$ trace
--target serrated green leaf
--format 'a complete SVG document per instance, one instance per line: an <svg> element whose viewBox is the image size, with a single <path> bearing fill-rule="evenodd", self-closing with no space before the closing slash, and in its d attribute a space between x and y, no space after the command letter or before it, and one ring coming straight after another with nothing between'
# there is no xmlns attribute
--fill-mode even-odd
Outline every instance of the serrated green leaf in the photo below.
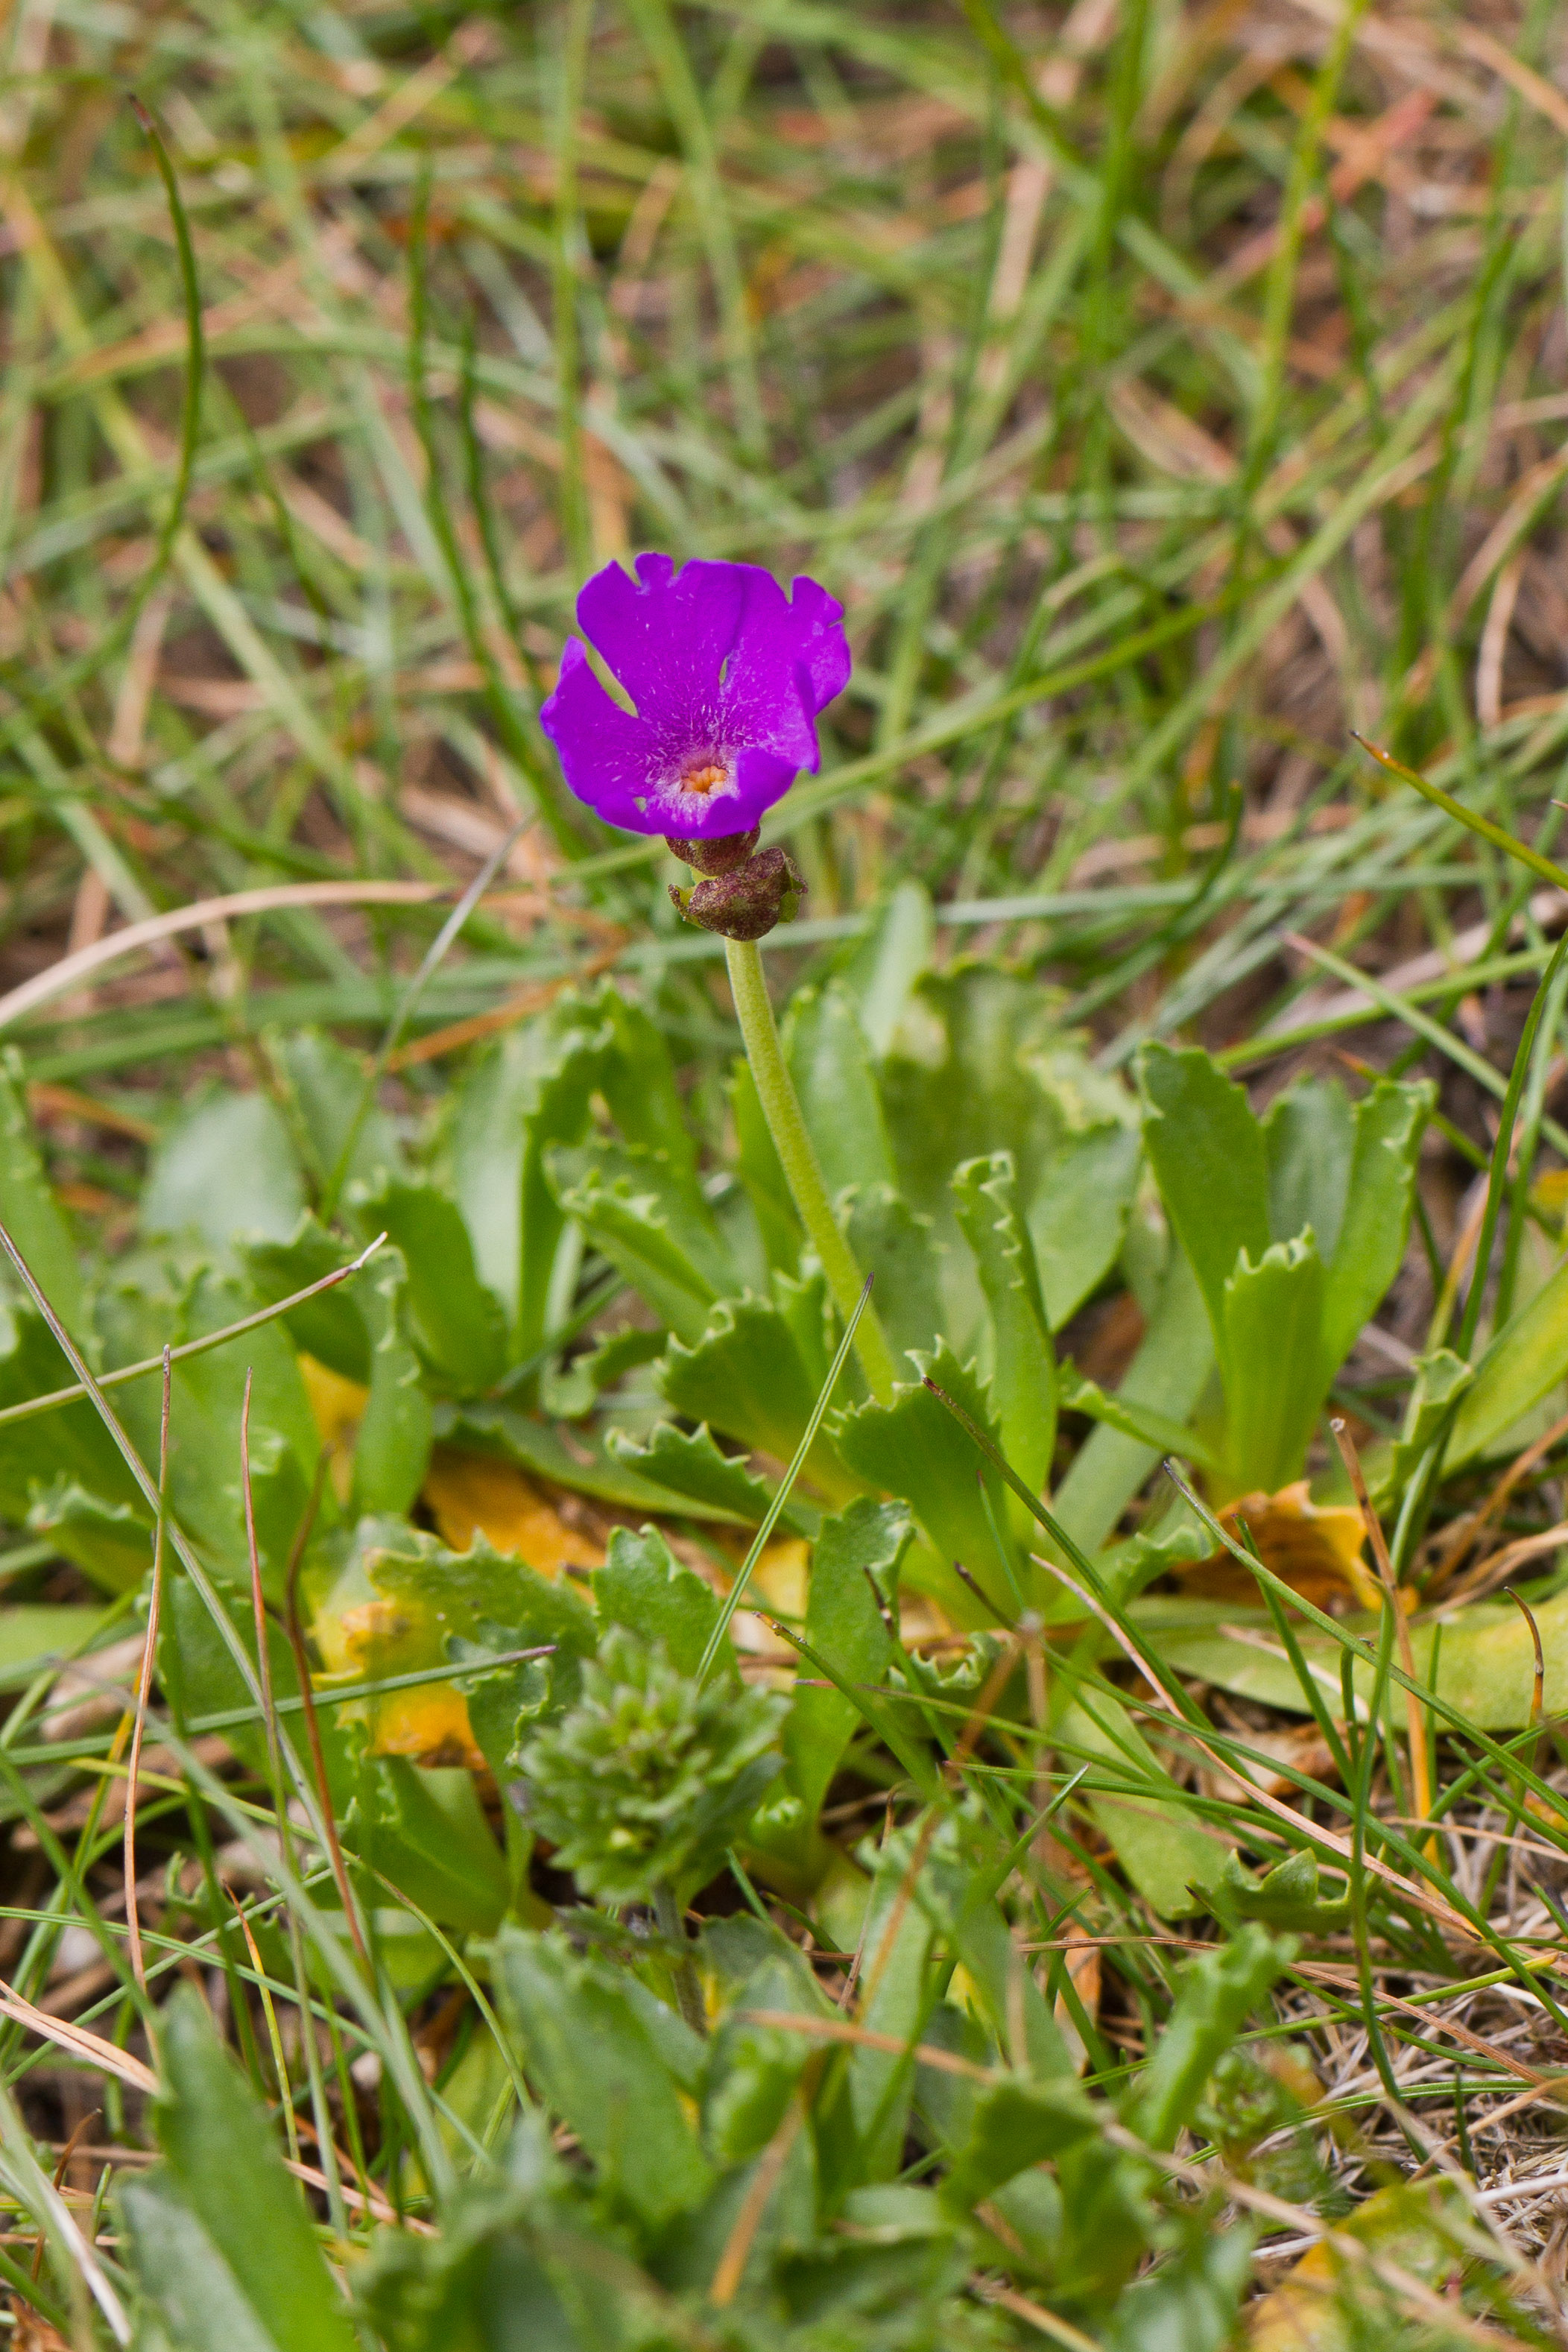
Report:
<svg viewBox="0 0 1568 2352"><path fill-rule="evenodd" d="M1434 1096L1429 1081L1413 1086L1381 1080L1355 1107L1353 1156L1349 1172L1342 1220L1331 1241L1319 1230L1319 1247L1329 1270L1323 1310L1323 1360L1331 1376L1349 1354L1362 1328L1389 1290L1404 1259L1412 1212L1416 1160Z"/></svg>
<svg viewBox="0 0 1568 2352"><path fill-rule="evenodd" d="M1295 1945L1275 1938L1257 1924L1248 1924L1225 1947L1203 1954L1182 1969L1174 2006L1130 2101L1128 2119L1132 2128L1152 2147L1170 2148L1193 2114L1216 2061L1229 2047L1291 1958Z"/></svg>
<svg viewBox="0 0 1568 2352"><path fill-rule="evenodd" d="M1310 1233L1292 1241L1270 1245L1255 1264L1244 1250L1224 1286L1219 1355L1226 1404L1225 1451L1227 1479L1235 1493L1274 1493L1300 1475L1331 1371L1321 1355L1321 1333L1327 1276Z"/></svg>
<svg viewBox="0 0 1568 2352"><path fill-rule="evenodd" d="M658 1423L645 1445L639 1445L624 1432L611 1430L605 1443L612 1456L684 1507L693 1501L704 1506L704 1515L742 1525L759 1526L773 1501L772 1488L747 1468L744 1458L722 1454L705 1424L688 1433L668 1422ZM793 1500L786 1504L778 1523L790 1533L810 1535L816 1528L820 1517L809 1507Z"/></svg>
<svg viewBox="0 0 1568 2352"><path fill-rule="evenodd" d="M554 1427L500 1403L469 1402L462 1406L439 1405L435 1417L437 1436L458 1450L488 1454L511 1463L531 1474L623 1509L647 1514L669 1509L669 1492L640 1474L627 1463L576 1435L570 1447ZM708 1517L710 1508L697 1497L689 1497L682 1507L689 1517Z"/></svg>
<svg viewBox="0 0 1568 2352"><path fill-rule="evenodd" d="M549 1155L549 1172L563 1211L578 1221L592 1242L646 1300L661 1321L689 1344L700 1339L713 1307L733 1276L716 1228L707 1234L689 1217L667 1160L602 1139L576 1150L557 1150Z"/></svg>
<svg viewBox="0 0 1568 2352"><path fill-rule="evenodd" d="M438 1379L462 1394L481 1392L498 1381L506 1365L506 1332L501 1308L478 1277L468 1232L456 1203L430 1183L384 1179L370 1192L356 1188L350 1199L356 1222L369 1236L383 1229L401 1254L407 1276L404 1295L410 1335Z"/></svg>
<svg viewBox="0 0 1568 2352"><path fill-rule="evenodd" d="M674 1338L656 1377L663 1394L673 1409L694 1422L705 1422L748 1446L788 1462L809 1422L817 1394L787 1323L774 1304L748 1295L721 1300L694 1345ZM858 1490L860 1481L847 1475L832 1445L820 1436L806 1462L806 1475L818 1490L837 1500Z"/></svg>
<svg viewBox="0 0 1568 2352"><path fill-rule="evenodd" d="M834 1441L844 1462L868 1482L910 1503L942 1561L961 1560L1005 1615L1015 1615L1017 1604L982 1498L978 1478L985 1478L997 1524L1005 1536L1007 1487L978 1454L972 1441L942 1402L921 1385L898 1388L891 1406L868 1402L840 1414L833 1425ZM999 1437L989 1398L977 1383L973 1366L961 1366L944 1341L932 1355L917 1360L924 1371L995 1441ZM952 1591L966 1620L973 1607L955 1579Z"/></svg>
<svg viewBox="0 0 1568 2352"><path fill-rule="evenodd" d="M621 1527L612 1532L605 1566L594 1573L594 1592L601 1626L613 1623L626 1627L645 1644L662 1643L670 1664L679 1674L692 1677L698 1671L719 1615L720 1602L711 1587L676 1559L658 1530L648 1525L637 1533Z"/></svg>
<svg viewBox="0 0 1568 2352"><path fill-rule="evenodd" d="M356 1277L292 1310L281 1320L295 1345L342 1377L367 1385L371 1375L370 1343L363 1316L355 1295ZM307 1213L287 1242L254 1242L242 1245L239 1256L261 1301L273 1304L318 1281L350 1261L352 1247L322 1227L312 1213Z"/></svg>
<svg viewBox="0 0 1568 2352"><path fill-rule="evenodd" d="M805 1623L806 1639L850 1682L880 1684L894 1650L868 1579L889 1604L894 1601L900 1563L913 1533L909 1513L901 1504L880 1504L862 1496L823 1523L814 1547ZM820 1689L809 1678L797 1685L783 1740L792 1786L812 1825L859 1718L853 1703L835 1688Z"/></svg>
<svg viewBox="0 0 1568 2352"><path fill-rule="evenodd" d="M1244 1250L1256 1264L1270 1246L1268 1174L1262 1132L1241 1087L1222 1076L1205 1053L1152 1045L1140 1056L1139 1076L1146 1104L1145 1145L1168 1217L1202 1289L1217 1340L1225 1330L1225 1289Z"/></svg>
<svg viewBox="0 0 1568 2352"><path fill-rule="evenodd" d="M1029 1234L1017 1208L1016 1172L1010 1154L1003 1152L964 1163L953 1175L952 1188L959 1220L976 1263L989 1311L990 1346L981 1368L988 1378L1003 1454L1032 1491L1042 1494L1047 1486L1055 1450L1057 1411L1056 1366ZM1014 1517L1022 1506L1008 1498Z"/></svg>

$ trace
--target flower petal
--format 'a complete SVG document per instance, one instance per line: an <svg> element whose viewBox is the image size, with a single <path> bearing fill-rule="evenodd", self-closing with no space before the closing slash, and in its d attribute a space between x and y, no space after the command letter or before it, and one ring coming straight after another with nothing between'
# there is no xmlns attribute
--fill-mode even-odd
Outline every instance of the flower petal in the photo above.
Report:
<svg viewBox="0 0 1568 2352"><path fill-rule="evenodd" d="M842 691L851 674L852 659L842 625L844 607L816 582L801 574L792 582L792 610L802 638L802 657L810 681L808 707L814 717Z"/></svg>
<svg viewBox="0 0 1568 2352"><path fill-rule="evenodd" d="M654 834L666 829L662 820L646 815L642 807L664 765L658 731L641 718L626 712L613 700L593 671L581 642L571 638L564 646L557 685L539 712L542 729L555 745L569 790L607 823L633 831Z"/></svg>
<svg viewBox="0 0 1568 2352"><path fill-rule="evenodd" d="M585 583L577 600L578 623L632 698L641 717L666 733L700 733L715 703L725 662L734 645L745 604L745 578L755 567L693 560L675 577L671 558L647 552L637 558L635 583L616 562L607 565Z"/></svg>

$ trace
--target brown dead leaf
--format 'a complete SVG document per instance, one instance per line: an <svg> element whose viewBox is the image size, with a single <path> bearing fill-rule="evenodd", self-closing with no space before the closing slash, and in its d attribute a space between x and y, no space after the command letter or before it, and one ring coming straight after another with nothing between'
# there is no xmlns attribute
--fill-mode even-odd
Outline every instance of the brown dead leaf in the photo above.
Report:
<svg viewBox="0 0 1568 2352"><path fill-rule="evenodd" d="M1327 1611L1350 1600L1358 1607L1377 1608L1380 1590L1361 1558L1364 1532L1361 1513L1354 1506L1318 1506L1311 1501L1308 1481L1301 1479L1271 1495L1257 1493L1236 1498L1219 1515L1221 1524L1233 1535L1244 1524L1265 1564L1313 1604ZM1184 1588L1194 1594L1251 1604L1258 1599L1257 1584L1243 1564L1223 1550L1179 1570Z"/></svg>
<svg viewBox="0 0 1568 2352"><path fill-rule="evenodd" d="M13 2294L10 2302L14 2326L11 2342L15 2352L72 2352L68 2341L30 2306Z"/></svg>
<svg viewBox="0 0 1568 2352"><path fill-rule="evenodd" d="M565 1566L590 1569L604 1565L602 1548L565 1522L536 1484L510 1463L438 1446L434 1453L422 1494L442 1538L453 1549L467 1549L482 1533L497 1550L515 1556L546 1579L554 1580Z"/></svg>

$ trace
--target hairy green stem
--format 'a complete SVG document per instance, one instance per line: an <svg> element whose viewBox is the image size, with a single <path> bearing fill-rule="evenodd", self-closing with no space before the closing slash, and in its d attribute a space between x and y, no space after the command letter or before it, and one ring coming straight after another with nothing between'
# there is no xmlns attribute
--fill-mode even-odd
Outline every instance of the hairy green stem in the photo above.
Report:
<svg viewBox="0 0 1568 2352"><path fill-rule="evenodd" d="M708 2029L706 2011L699 1975L687 1936L682 1914L669 1882L660 1879L652 1888L652 1903L658 1932L676 1956L671 1963L678 2004L684 2021L697 2033L706 2035Z"/></svg>
<svg viewBox="0 0 1568 2352"><path fill-rule="evenodd" d="M865 1281L833 1213L820 1168L782 1051L756 942L726 940L726 955L735 1011L761 1104L800 1220L821 1264L837 1311L847 1325L859 1300ZM879 1403L890 1403L898 1375L896 1365L873 1305L868 1300L856 1332L855 1347L870 1389Z"/></svg>

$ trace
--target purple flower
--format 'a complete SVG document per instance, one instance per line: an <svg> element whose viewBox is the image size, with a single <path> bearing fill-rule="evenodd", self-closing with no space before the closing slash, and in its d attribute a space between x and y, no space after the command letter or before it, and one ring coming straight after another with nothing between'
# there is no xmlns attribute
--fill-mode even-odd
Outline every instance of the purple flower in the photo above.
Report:
<svg viewBox="0 0 1568 2352"><path fill-rule="evenodd" d="M784 793L802 768L818 769L816 715L844 688L851 666L839 605L816 581L796 577L788 597L768 572L751 564L692 560L677 573L668 556L646 552L636 559L636 581L613 562L586 582L577 602L578 623L636 703L636 716L618 706L598 681L578 640L567 641L556 687L541 711L541 725L556 746L570 790L606 822L641 834L674 835L692 842L746 833Z"/></svg>

